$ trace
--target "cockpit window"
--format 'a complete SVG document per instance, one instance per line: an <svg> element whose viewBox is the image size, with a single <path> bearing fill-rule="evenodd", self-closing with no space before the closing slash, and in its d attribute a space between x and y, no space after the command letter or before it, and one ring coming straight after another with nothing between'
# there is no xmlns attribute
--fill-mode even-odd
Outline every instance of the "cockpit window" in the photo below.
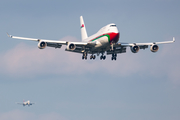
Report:
<svg viewBox="0 0 180 120"><path fill-rule="evenodd" d="M116 27L116 25L110 25L110 27Z"/></svg>
<svg viewBox="0 0 180 120"><path fill-rule="evenodd" d="M112 25L109 27L116 27L116 25Z"/></svg>

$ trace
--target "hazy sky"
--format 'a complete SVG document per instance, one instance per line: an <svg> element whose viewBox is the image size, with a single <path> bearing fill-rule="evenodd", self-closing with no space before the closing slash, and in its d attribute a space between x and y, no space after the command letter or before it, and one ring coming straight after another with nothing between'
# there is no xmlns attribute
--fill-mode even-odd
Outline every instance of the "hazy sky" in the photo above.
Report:
<svg viewBox="0 0 180 120"><path fill-rule="evenodd" d="M180 63L180 13L180 0L91 0L87 1L83 0L70 1L66 0L25 0L1 0L0 9L0 38L1 36L0 52L0 120L180 120ZM127 47L127 53L118 55L117 61L111 61L111 56L107 56L106 61L101 61L98 56L97 59L92 61L88 59L87 61L81 59L82 55L80 54L65 52L65 46L60 49L48 48L41 50L37 48L37 42L12 39L7 37L6 32L13 35L27 37L50 39L70 41L81 41L79 17L83 15L88 35L92 35L102 27L110 23L115 23L120 31L121 36L119 41L126 42L151 42L168 40L172 40L172 37L176 37L176 42L172 44L168 44L160 45L158 53L152 53L149 49L141 50L134 55ZM15 104L15 102L22 102L22 99L37 103L29 107L25 107Z"/></svg>

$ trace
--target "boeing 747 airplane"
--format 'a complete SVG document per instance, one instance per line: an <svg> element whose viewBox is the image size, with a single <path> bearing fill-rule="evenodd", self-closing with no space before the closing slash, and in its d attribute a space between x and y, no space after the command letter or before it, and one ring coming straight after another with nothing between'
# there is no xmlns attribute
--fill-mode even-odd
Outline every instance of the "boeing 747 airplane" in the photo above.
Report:
<svg viewBox="0 0 180 120"><path fill-rule="evenodd" d="M116 60L117 58L117 54L121 53L125 53L127 47L130 47L130 49L133 53L137 53L139 50L140 49L144 49L148 48L149 45L152 52L157 52L159 48L159 44L171 43L175 42L175 40L174 36L172 41L155 42L145 43L124 43L118 42L120 37L120 33L117 28L116 25L117 24L112 23L107 25L100 29L97 33L93 35L88 37L85 26L84 21L82 16L80 16L80 20L81 34L82 40L81 42L65 41L50 40L42 39L30 38L13 36L8 34L8 37L19 39L35 41L39 42L38 43L38 47L39 49L43 49L46 47L62 48L61 47L62 45L66 45L66 47L65 51L68 51L82 54L82 59L87 59L88 54L90 54L90 59L96 59L96 53L98 57L100 54L100 60L105 60L106 58L105 54L110 55L112 55L111 60Z"/></svg>
<svg viewBox="0 0 180 120"><path fill-rule="evenodd" d="M29 107L31 105L36 103L32 103L28 100L29 101L24 101L23 99L23 103L16 103L24 106L28 105Z"/></svg>

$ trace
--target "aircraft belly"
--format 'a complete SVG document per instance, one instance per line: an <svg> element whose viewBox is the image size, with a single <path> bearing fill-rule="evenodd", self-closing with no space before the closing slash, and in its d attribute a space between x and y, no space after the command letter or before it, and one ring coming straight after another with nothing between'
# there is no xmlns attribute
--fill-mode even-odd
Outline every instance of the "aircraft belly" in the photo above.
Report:
<svg viewBox="0 0 180 120"><path fill-rule="evenodd" d="M103 36L105 37L102 37L98 39L97 40L98 45L97 43L97 45L95 45L94 49L100 49L105 48L109 45L109 41L107 36Z"/></svg>

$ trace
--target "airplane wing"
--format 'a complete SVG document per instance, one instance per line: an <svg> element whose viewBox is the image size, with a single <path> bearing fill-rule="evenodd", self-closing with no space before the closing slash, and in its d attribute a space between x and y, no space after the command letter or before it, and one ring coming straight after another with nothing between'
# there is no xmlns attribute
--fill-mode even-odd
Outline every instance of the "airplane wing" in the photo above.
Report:
<svg viewBox="0 0 180 120"><path fill-rule="evenodd" d="M37 41L38 43L38 48L43 49L47 46L49 47L60 48L61 48L62 45L66 45L68 47L64 50L77 53L83 53L85 51L89 51L90 54L92 52L90 48L96 45L96 41L86 42L72 42L66 41L50 40L44 39L30 38L14 36L10 35L7 32L8 37L16 39L20 39L33 41ZM138 49L146 49L149 45L151 48L149 49L153 52L155 52L159 49L158 44L162 44L175 42L175 38L173 36L173 40L171 41L156 42L146 43L119 43L113 44L112 48L111 49L107 48L107 54L120 53L125 53L127 47L130 47L132 52L135 53L136 53L140 50ZM97 53L102 51L93 51L93 53Z"/></svg>
<svg viewBox="0 0 180 120"><path fill-rule="evenodd" d="M36 42L42 41L52 44L54 43L55 44L65 45L69 42L65 41L51 40L42 39L32 38L21 37L9 35L7 32L8 37L16 39L20 39L34 41L38 41ZM76 43L82 45L81 41L80 43L78 42ZM72 42L75 43L77 42Z"/></svg>
<svg viewBox="0 0 180 120"><path fill-rule="evenodd" d="M131 46L135 45L142 46L152 45L157 44L155 45L162 44L171 43L175 42L175 38L174 36L172 41L169 41L158 42L144 43L121 43L121 46Z"/></svg>
<svg viewBox="0 0 180 120"><path fill-rule="evenodd" d="M8 37L16 39L28 40L32 41L36 41L38 42L38 46L40 49L44 49L46 46L51 47L57 48L61 48L62 45L66 45L68 47L65 50L67 51L79 53L83 53L85 50L86 49L96 45L96 42L88 42L90 43L84 42L73 42L65 41L51 40L43 39L31 38L21 37L9 35L7 32Z"/></svg>
<svg viewBox="0 0 180 120"><path fill-rule="evenodd" d="M18 104L23 105L23 103L15 103Z"/></svg>
<svg viewBox="0 0 180 120"><path fill-rule="evenodd" d="M116 53L124 53L126 52L126 48L129 47L130 47L132 52L135 53L136 53L140 50L138 49L145 49L149 47L147 46L150 46L150 50L153 52L155 52L159 49L158 45L161 44L171 43L175 42L175 38L174 36L172 41L155 42L145 43L118 43L113 45L114 50L112 51L113 50L109 50L108 49L107 54L111 54L115 52Z"/></svg>

